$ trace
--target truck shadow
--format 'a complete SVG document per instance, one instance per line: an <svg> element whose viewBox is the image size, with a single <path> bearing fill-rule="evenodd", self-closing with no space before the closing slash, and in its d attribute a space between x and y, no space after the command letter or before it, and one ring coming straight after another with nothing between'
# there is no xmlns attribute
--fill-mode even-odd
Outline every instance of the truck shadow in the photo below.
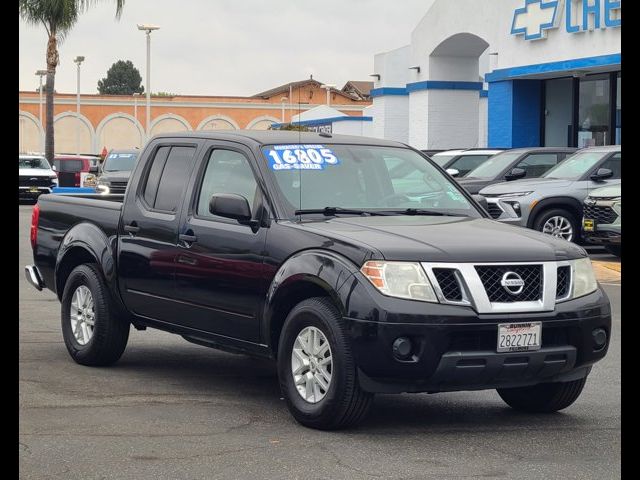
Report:
<svg viewBox="0 0 640 480"><path fill-rule="evenodd" d="M297 425L288 412L280 394L275 362L216 351L190 345L179 348L174 344L154 347L142 346L128 349L119 363L110 369L116 375L129 375L162 387L168 385L186 395L210 396L212 401L220 397L236 399L266 423L278 423L281 427ZM376 395L369 417L358 427L347 431L353 435L377 433L398 435L399 428L403 433L486 433L499 431L506 432L526 429L529 424L534 430L577 430L588 421L583 416L572 414L576 407L570 407L563 413L536 415L517 412L506 406L494 391L433 394Z"/></svg>

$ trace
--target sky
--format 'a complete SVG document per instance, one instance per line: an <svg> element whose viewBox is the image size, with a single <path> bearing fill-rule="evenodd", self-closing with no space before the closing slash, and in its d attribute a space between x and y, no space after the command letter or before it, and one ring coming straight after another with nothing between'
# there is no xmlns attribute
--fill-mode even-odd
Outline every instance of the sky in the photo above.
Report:
<svg viewBox="0 0 640 480"><path fill-rule="evenodd" d="M409 45L411 33L427 10L429 0L324 0L313 2L301 0L126 0L122 17L115 20L115 1L98 2L80 17L79 21L59 46L60 63L57 69L55 90L60 93L76 93L76 66L72 59L81 54L86 58L81 69L81 93L97 93L97 83L116 60L132 60L146 84L146 45L144 32L137 31L136 23L158 24L162 28L151 35L151 90L194 95L231 95L248 96L289 82L313 77L319 81L341 87L349 80L372 80L374 54ZM38 79L34 71L45 68L46 34L44 27L28 25L19 19L19 90L38 90Z"/></svg>

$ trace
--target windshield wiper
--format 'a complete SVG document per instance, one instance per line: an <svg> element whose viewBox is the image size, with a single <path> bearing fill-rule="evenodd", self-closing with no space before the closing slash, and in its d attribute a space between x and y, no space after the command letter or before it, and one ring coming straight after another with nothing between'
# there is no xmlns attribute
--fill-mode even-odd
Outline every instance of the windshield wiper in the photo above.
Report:
<svg viewBox="0 0 640 480"><path fill-rule="evenodd" d="M327 207L320 209L305 209L297 210L293 213L296 215L317 214L321 214L327 216L334 216L337 214L364 215L375 216L381 216L388 215L387 213L369 210L349 209L338 207Z"/></svg>
<svg viewBox="0 0 640 480"><path fill-rule="evenodd" d="M403 215L413 215L436 216L445 216L462 217L466 217L469 215L454 213L446 212L430 210L422 209L409 208L402 210L398 210L386 211L392 213Z"/></svg>

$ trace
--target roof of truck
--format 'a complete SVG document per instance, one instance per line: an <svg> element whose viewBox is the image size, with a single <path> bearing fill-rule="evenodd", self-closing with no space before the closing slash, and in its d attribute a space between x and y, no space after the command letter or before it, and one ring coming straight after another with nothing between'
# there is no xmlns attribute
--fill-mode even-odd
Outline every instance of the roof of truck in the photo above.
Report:
<svg viewBox="0 0 640 480"><path fill-rule="evenodd" d="M321 134L310 132L286 131L262 130L239 130L235 131L202 131L159 134L153 138L201 138L219 140L239 141L246 140L265 145L274 144L346 144L405 147L402 143L380 139L358 136L339 135L327 134Z"/></svg>

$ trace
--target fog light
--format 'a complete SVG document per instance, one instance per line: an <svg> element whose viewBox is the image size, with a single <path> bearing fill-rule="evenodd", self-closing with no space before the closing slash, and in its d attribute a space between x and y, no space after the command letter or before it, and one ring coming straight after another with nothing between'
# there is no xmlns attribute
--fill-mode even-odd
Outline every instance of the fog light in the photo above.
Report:
<svg viewBox="0 0 640 480"><path fill-rule="evenodd" d="M605 346L607 339L607 334L605 330L601 328L597 328L592 331L593 346L595 350L600 350Z"/></svg>
<svg viewBox="0 0 640 480"><path fill-rule="evenodd" d="M406 360L410 357L412 353L413 347L412 343L410 339L406 337L398 337L394 342L392 348L393 354L396 358L402 360Z"/></svg>

